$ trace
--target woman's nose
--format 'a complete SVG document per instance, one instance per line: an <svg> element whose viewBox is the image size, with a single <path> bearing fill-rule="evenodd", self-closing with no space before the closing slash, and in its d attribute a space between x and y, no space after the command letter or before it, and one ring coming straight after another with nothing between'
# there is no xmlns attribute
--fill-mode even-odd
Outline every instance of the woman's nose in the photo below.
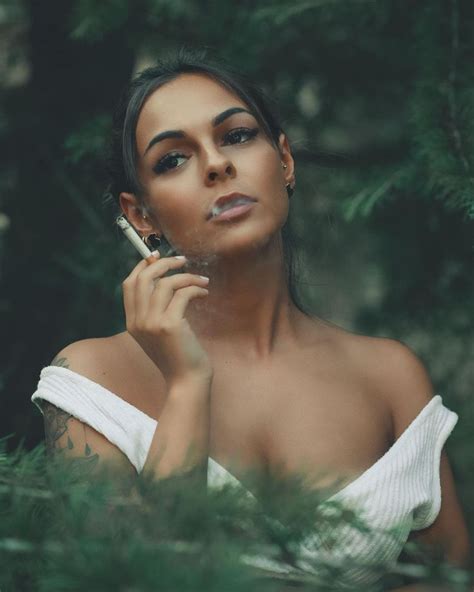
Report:
<svg viewBox="0 0 474 592"><path fill-rule="evenodd" d="M207 183L213 183L217 180L235 176L235 169L231 160L224 154L223 154L216 151L211 154L209 154L206 166L205 177Z"/></svg>
<svg viewBox="0 0 474 592"><path fill-rule="evenodd" d="M225 169L223 173L219 170L213 170L208 173L208 177L210 181L214 181L220 177L231 176L232 176L233 167L230 163Z"/></svg>

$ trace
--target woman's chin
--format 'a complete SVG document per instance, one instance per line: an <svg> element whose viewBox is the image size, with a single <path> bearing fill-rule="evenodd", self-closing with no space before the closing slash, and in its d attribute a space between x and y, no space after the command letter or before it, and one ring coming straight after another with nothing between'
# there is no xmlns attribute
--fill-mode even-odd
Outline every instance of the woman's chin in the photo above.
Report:
<svg viewBox="0 0 474 592"><path fill-rule="evenodd" d="M217 264L221 261L232 260L238 258L266 256L273 246L279 243L281 235L281 228L286 220L268 220L267 223L252 224L230 227L221 232L217 233L213 237L210 231L208 231L205 244L196 242L191 245L184 245L179 252L185 254L191 262L204 264L209 266Z"/></svg>
<svg viewBox="0 0 474 592"><path fill-rule="evenodd" d="M201 254L195 258L208 265L217 264L232 261L232 262L241 263L245 260L253 260L257 258L266 257L269 251L269 247L272 242L272 236L266 236L258 239L249 237L247 240L241 239L227 242L226 244L219 243L213 251L206 254Z"/></svg>

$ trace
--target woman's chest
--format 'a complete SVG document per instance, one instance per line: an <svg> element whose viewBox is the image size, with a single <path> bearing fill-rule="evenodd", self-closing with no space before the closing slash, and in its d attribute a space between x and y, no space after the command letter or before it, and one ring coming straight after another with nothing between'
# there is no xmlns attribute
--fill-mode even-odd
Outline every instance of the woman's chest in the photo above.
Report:
<svg viewBox="0 0 474 592"><path fill-rule="evenodd" d="M210 415L210 455L240 479L249 467L263 474L288 474L301 471L318 487L326 487L347 475L347 483L372 465L383 455L393 442L392 423L390 410L383 398L371 392L365 382L350 372L321 372L315 367L288 364L270 372L254 370L217 372L213 382Z"/></svg>

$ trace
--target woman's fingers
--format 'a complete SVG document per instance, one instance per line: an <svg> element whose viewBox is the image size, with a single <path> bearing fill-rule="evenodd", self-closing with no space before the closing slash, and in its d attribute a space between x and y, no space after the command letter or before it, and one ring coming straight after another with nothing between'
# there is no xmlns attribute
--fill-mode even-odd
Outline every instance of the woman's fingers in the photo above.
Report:
<svg viewBox="0 0 474 592"><path fill-rule="evenodd" d="M141 271L145 269L149 264L142 258L122 283L123 300L127 325L127 329L135 323L135 284L136 278Z"/></svg>
<svg viewBox="0 0 474 592"><path fill-rule="evenodd" d="M147 306L142 306L136 318L137 324L150 318L154 315L162 316L168 313L167 309L173 299L176 292L193 285L203 287L207 285L208 281L200 276L189 273L183 273L167 277L160 277L151 279L151 295L148 295L148 302Z"/></svg>
<svg viewBox="0 0 474 592"><path fill-rule="evenodd" d="M181 320L185 317L185 312L190 300L194 298L204 297L208 295L209 290L200 286L188 286L177 290L171 302L166 311L166 315L171 321L174 320L177 322ZM203 281L203 285L208 283Z"/></svg>
<svg viewBox="0 0 474 592"><path fill-rule="evenodd" d="M163 277L170 270L182 268L187 260L180 258L158 258L154 263L150 264L143 260L138 263L123 283L124 304L128 325L132 327L143 324L149 317L150 311L161 316L166 310L173 298L175 291L188 287L193 284L204 288L208 282L207 278L203 278L198 275L187 273L182 273L167 277ZM183 305L178 305L177 310L183 310ZM198 291L199 295L205 295L205 292ZM183 297L179 297L178 302L182 302ZM195 291L191 294L195 295Z"/></svg>
<svg viewBox="0 0 474 592"><path fill-rule="evenodd" d="M198 340L185 317L186 308L191 299L208 296L208 279L192 273L179 273L165 277L166 272L174 269L179 270L185 263L186 259L170 258L158 259L150 264L144 260L139 262L122 284L123 288L127 330L161 371L167 381L180 380L184 377L194 376L209 376L212 372L212 365L207 353Z"/></svg>
<svg viewBox="0 0 474 592"><path fill-rule="evenodd" d="M141 259L132 270L122 283L123 296L124 300L124 305L127 322L127 326L134 323L136 311L136 291L135 287L138 276L148 268L150 264L147 260ZM159 251L155 251L152 255L156 258L156 262L160 260L160 255Z"/></svg>
<svg viewBox="0 0 474 592"><path fill-rule="evenodd" d="M183 290L195 287L200 290L208 285L208 281L201 276L190 273L185 273L157 280L157 284L150 299L150 307L147 313L148 318L155 314L163 315L165 312L167 317L171 314L174 301ZM178 300L182 299L181 295Z"/></svg>
<svg viewBox="0 0 474 592"><path fill-rule="evenodd" d="M150 298L158 283L168 278L163 277L169 271L182 268L186 260L171 258L166 258L156 262L141 270L137 275L135 281L135 301L136 317L137 321L147 314L150 302Z"/></svg>

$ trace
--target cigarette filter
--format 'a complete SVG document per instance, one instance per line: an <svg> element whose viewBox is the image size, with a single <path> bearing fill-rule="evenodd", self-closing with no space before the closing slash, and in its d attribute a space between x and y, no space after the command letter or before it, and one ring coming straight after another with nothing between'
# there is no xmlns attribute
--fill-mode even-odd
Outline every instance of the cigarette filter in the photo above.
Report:
<svg viewBox="0 0 474 592"><path fill-rule="evenodd" d="M152 263L156 261L156 258L152 255L150 250L141 239L139 235L128 221L124 216L119 216L116 220L117 225L119 226L125 235L132 244L144 259L146 259L148 263Z"/></svg>

